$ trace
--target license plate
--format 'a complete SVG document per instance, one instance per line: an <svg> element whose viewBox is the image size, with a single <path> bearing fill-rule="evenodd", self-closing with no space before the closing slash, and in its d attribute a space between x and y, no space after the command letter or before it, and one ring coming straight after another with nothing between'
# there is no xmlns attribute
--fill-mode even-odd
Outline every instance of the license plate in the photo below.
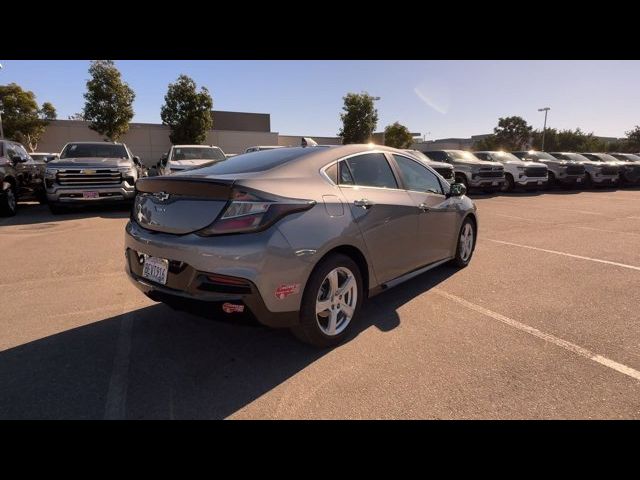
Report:
<svg viewBox="0 0 640 480"><path fill-rule="evenodd" d="M583 180L580 178L579 178L577 179L577 183L579 183Z"/></svg>
<svg viewBox="0 0 640 480"><path fill-rule="evenodd" d="M493 183L492 181L492 186L497 186L499 182L498 181L494 181Z"/></svg>
<svg viewBox="0 0 640 480"><path fill-rule="evenodd" d="M542 181L538 181L537 183L538 185L542 185L543 182Z"/></svg>
<svg viewBox="0 0 640 480"><path fill-rule="evenodd" d="M99 198L99 193L94 191L86 191L84 192L83 193L83 198L89 198L93 199L95 198Z"/></svg>
<svg viewBox="0 0 640 480"><path fill-rule="evenodd" d="M168 260L160 258L154 257L147 257L144 264L143 269L143 277L150 280L163 285L166 284L167 279L168 267Z"/></svg>

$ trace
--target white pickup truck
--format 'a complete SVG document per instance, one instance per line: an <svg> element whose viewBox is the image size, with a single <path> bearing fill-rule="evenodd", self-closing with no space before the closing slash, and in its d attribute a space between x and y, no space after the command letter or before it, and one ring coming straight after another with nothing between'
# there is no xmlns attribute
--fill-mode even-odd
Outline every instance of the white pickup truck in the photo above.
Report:
<svg viewBox="0 0 640 480"><path fill-rule="evenodd" d="M158 175L167 175L213 162L224 161L227 157L220 147L210 145L172 145L168 153L163 155L157 167Z"/></svg>

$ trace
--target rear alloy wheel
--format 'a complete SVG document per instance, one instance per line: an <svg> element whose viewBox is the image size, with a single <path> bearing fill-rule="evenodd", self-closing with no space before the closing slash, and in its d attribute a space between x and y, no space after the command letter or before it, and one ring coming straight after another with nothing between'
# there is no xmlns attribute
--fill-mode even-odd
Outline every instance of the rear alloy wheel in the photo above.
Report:
<svg viewBox="0 0 640 480"><path fill-rule="evenodd" d="M0 216L14 216L17 211L17 200L15 192L13 185L9 184L8 186L0 196Z"/></svg>
<svg viewBox="0 0 640 480"><path fill-rule="evenodd" d="M453 263L460 268L464 268L469 264L473 254L475 246L475 229L474 224L471 219L466 219L462 225L458 239L457 246L456 255L453 260Z"/></svg>
<svg viewBox="0 0 640 480"><path fill-rule="evenodd" d="M340 343L344 338L358 313L363 297L363 291L362 278L357 264L350 258L343 255L337 254L329 257L319 264L310 277L304 292L300 314L300 325L293 327L292 331L296 337L304 342L320 347L328 347Z"/></svg>

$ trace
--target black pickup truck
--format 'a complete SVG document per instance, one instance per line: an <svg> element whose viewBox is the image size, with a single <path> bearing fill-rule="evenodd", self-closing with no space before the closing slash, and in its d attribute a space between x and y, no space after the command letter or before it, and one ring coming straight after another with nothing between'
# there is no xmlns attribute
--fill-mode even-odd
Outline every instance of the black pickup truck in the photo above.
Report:
<svg viewBox="0 0 640 480"><path fill-rule="evenodd" d="M32 159L23 146L19 143L4 139L0 139L0 216L12 216L16 214L18 199L31 197L42 203L46 203L46 192L44 188L44 180L45 162Z"/></svg>

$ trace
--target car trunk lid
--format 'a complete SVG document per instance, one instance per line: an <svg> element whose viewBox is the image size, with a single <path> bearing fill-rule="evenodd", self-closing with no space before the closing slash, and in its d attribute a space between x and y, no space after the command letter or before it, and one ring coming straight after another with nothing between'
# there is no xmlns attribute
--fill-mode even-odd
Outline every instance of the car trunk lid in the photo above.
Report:
<svg viewBox="0 0 640 480"><path fill-rule="evenodd" d="M174 234L187 234L203 229L215 221L227 204L231 195L234 180L211 178L179 176L155 177L139 179L136 185L137 194L132 214L135 221L144 228L155 231Z"/></svg>

